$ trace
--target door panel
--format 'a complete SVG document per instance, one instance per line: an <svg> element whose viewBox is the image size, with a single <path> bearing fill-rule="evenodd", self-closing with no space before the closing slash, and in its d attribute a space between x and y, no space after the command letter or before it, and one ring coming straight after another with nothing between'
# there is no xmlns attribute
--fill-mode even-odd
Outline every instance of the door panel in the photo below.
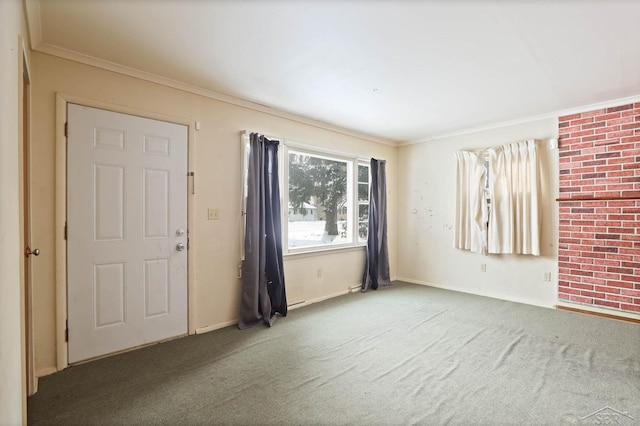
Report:
<svg viewBox="0 0 640 426"><path fill-rule="evenodd" d="M124 263L114 263L112 264L94 265L93 286L94 284L93 294L94 296L93 305L95 309L95 321L94 328L97 329L108 326L125 323L125 296Z"/></svg>
<svg viewBox="0 0 640 426"><path fill-rule="evenodd" d="M168 221L169 213L169 190L168 186L169 182L169 173L165 170L152 170L144 169L144 186L143 190L144 204L144 211L143 215L144 225L144 239L167 238L169 233L169 225Z"/></svg>
<svg viewBox="0 0 640 426"><path fill-rule="evenodd" d="M94 182L93 195L95 196L94 203L94 219L95 241L124 240L124 168L106 165L95 164L94 169Z"/></svg>
<svg viewBox="0 0 640 426"><path fill-rule="evenodd" d="M187 232L176 232L187 228L187 130L185 126L70 104L68 110L67 215L69 359L71 363L187 333L187 251L176 250L178 244L187 245Z"/></svg>
<svg viewBox="0 0 640 426"><path fill-rule="evenodd" d="M145 316L147 318L168 313L169 303L169 294L168 269L169 264L168 259L159 259L157 260L149 260L145 261L144 277L145 295Z"/></svg>

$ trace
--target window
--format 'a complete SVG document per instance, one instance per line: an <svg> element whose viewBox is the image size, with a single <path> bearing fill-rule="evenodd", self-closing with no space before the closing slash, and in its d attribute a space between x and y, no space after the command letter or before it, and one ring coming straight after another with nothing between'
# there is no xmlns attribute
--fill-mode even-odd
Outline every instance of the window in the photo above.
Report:
<svg viewBox="0 0 640 426"><path fill-rule="evenodd" d="M489 184L490 162L488 156L484 154L485 178L483 192L483 196L486 202L486 207L484 213L483 220L486 227L488 228L489 223L489 219L491 212L491 193Z"/></svg>
<svg viewBox="0 0 640 426"><path fill-rule="evenodd" d="M359 159L354 156L319 150L280 139L281 143L279 150L283 224L283 253L293 253L353 246L366 243L368 232L370 171L368 161ZM246 210L247 166L249 151L248 134L243 134L242 141L242 213ZM241 242L241 255L244 250L244 231Z"/></svg>
<svg viewBox="0 0 640 426"><path fill-rule="evenodd" d="M348 184L352 180L353 161L333 156L322 155L306 151L290 149L288 153L288 188L287 243L289 249L343 245L353 243L352 197L353 185Z"/></svg>
<svg viewBox="0 0 640 426"><path fill-rule="evenodd" d="M539 167L536 141L532 139L490 148L482 152L456 151L457 170L455 248L486 254L525 254L540 255Z"/></svg>
<svg viewBox="0 0 640 426"><path fill-rule="evenodd" d="M368 235L369 202L369 197L370 191L369 187L370 179L369 165L365 163L359 163L358 166L357 182L358 192L358 242L366 242Z"/></svg>
<svg viewBox="0 0 640 426"><path fill-rule="evenodd" d="M250 149L250 142L249 135L243 132L241 139L241 157L242 187L241 205L242 223L242 231L240 237L240 246L241 260L245 261L245 246L244 237L246 233L246 210L247 204L248 182L248 169Z"/></svg>

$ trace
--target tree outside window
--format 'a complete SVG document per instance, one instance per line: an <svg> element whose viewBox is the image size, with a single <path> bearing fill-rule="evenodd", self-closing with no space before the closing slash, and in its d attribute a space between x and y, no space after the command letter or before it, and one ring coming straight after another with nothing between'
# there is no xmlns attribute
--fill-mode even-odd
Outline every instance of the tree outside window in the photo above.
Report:
<svg viewBox="0 0 640 426"><path fill-rule="evenodd" d="M370 177L369 164L367 160L359 160L353 156L336 154L313 150L280 139L283 144L281 153L285 153L281 162L281 192L283 202L282 213L287 215L287 220L283 227L283 248L285 253L303 252L355 246L366 243L368 234ZM242 134L242 208L243 216L246 211L248 164L250 146L248 134ZM243 220L243 231L240 242L242 259L244 259L244 235L246 231Z"/></svg>
<svg viewBox="0 0 640 426"><path fill-rule="evenodd" d="M289 179L288 248L307 246L344 244L351 242L349 221L350 213L350 207L348 202L348 179L350 163L340 159L318 156L307 153L289 151L288 165Z"/></svg>
<svg viewBox="0 0 640 426"><path fill-rule="evenodd" d="M368 232L369 206L369 197L370 193L369 186L370 180L369 165L360 163L362 164L358 164L358 177L357 181L358 193L358 242L367 242Z"/></svg>

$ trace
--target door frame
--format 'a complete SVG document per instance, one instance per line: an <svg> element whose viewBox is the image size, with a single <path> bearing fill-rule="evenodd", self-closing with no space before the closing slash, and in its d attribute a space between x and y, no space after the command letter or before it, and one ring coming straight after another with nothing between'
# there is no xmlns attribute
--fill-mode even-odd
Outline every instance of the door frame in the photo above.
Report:
<svg viewBox="0 0 640 426"><path fill-rule="evenodd" d="M24 39L19 37L19 76L20 80L19 91L19 138L20 144L19 173L20 198L21 242L20 251L22 255L20 264L21 284L21 306L23 311L21 316L23 341L23 358L25 365L21 368L25 375L23 381L25 385L24 394L25 398L37 392L38 384L35 368L33 317L32 310L32 284L33 270L31 263L27 264L24 256L26 245L32 243L32 241L25 242L25 235L32 237L32 219L31 209L25 211L25 206L31 204L30 195L31 169L30 164L25 171L25 163L30 163L31 155L31 77L30 66ZM29 158L24 158L27 153ZM29 273L26 272L29 265Z"/></svg>
<svg viewBox="0 0 640 426"><path fill-rule="evenodd" d="M56 263L55 281L56 293L56 325L57 367L58 371L68 367L68 343L66 339L67 317L67 246L65 236L65 226L67 218L66 204L67 194L66 176L67 170L67 139L65 135L65 125L67 121L67 104L72 103L105 110L188 126L188 162L187 169L189 173L195 172L195 160L196 130L194 121L184 118L101 101L58 92L56 97L55 176L55 208L54 223ZM187 284L188 335L195 334L195 253L196 248L194 179L190 176L187 193L187 226L189 238Z"/></svg>

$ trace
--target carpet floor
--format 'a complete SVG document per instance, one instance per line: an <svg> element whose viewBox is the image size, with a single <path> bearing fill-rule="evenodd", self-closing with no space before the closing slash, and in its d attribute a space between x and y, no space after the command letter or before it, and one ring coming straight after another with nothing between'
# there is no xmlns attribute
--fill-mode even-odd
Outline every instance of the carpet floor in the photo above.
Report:
<svg viewBox="0 0 640 426"><path fill-rule="evenodd" d="M605 415L621 424L636 424L640 419L640 325L398 282L391 286L365 293L354 293L290 311L286 318L279 318L271 328L257 327L242 331L234 327L182 338L76 366L40 379L38 393L28 399L28 425L308 425L515 424L598 424Z"/></svg>

